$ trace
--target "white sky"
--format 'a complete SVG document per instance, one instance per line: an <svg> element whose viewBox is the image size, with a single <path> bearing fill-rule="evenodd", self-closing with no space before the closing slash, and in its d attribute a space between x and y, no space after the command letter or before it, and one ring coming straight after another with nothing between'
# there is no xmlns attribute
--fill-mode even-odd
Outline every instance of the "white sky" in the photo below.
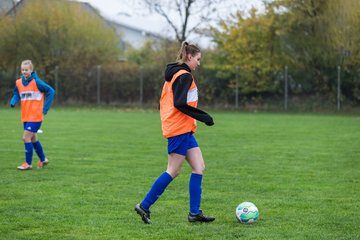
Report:
<svg viewBox="0 0 360 240"><path fill-rule="evenodd" d="M90 3L93 7L97 8L103 16L107 18L130 26L149 31L155 33L164 35L169 38L169 34L165 33L171 33L170 37L173 37L173 31L169 27L167 23L164 18L154 13L150 15L148 14L149 10L141 8L140 3L138 2L142 0L77 0L79 1L86 2ZM221 13L221 16L225 17L230 15L233 12L238 9L245 11L249 10L252 6L262 10L262 0L223 0L221 4L216 7L217 12ZM191 18L188 25L191 26ZM198 22L196 20L192 23ZM206 43L203 44L207 45Z"/></svg>

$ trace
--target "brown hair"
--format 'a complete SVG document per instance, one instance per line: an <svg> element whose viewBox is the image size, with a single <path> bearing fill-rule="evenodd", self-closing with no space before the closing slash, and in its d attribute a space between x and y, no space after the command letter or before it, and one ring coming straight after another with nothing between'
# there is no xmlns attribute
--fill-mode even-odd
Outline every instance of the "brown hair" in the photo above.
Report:
<svg viewBox="0 0 360 240"><path fill-rule="evenodd" d="M182 41L181 47L178 53L178 55L176 61L181 64L185 62L186 62L188 54L191 54L191 56L195 56L196 54L201 52L200 48L197 46L193 44L189 44L188 42L184 41L183 43Z"/></svg>

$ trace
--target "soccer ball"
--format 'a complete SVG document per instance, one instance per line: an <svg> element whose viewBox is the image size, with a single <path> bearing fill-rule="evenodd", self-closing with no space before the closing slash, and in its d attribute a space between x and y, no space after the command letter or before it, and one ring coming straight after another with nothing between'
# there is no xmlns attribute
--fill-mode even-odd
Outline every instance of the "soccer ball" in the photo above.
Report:
<svg viewBox="0 0 360 240"><path fill-rule="evenodd" d="M237 206L236 211L235 210L236 217L239 221L241 223L249 224L254 222L258 219L259 215L259 212L257 207L253 203L249 202L243 202Z"/></svg>

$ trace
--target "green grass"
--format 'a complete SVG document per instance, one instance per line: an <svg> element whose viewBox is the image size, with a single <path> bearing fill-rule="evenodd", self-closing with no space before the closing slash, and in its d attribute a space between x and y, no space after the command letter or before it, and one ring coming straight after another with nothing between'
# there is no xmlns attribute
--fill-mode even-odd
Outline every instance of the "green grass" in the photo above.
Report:
<svg viewBox="0 0 360 240"><path fill-rule="evenodd" d="M0 183L0 239L201 239L360 239L360 117L355 115L285 114L245 113L214 113L215 126L207 127L200 123L196 136L204 155L207 169L203 181L203 195L202 208L206 213L216 216L216 221L210 224L191 224L187 222L189 166L185 164L180 175L168 188L152 209L152 225L144 225L133 209L136 203L142 200L156 178L165 170L167 162L166 141L161 135L158 112L138 111L86 109L51 109L42 126L44 133L39 135L50 163L46 169L21 172L15 168L23 162L22 128L19 109L0 109L0 162L1 166ZM244 200L254 202L260 210L260 220L253 225L242 225L235 220L235 207Z"/></svg>

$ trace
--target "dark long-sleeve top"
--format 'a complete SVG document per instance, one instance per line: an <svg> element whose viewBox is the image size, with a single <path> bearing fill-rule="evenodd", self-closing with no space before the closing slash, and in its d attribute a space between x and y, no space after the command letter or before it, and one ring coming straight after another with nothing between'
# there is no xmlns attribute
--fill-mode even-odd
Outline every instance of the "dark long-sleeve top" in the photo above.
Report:
<svg viewBox="0 0 360 240"><path fill-rule="evenodd" d="M183 74L177 77L174 82L172 86L174 101L174 107L183 113L199 121L203 122L208 125L213 125L214 123L212 117L207 113L203 111L198 108L193 107L187 104L187 95L193 80L193 77L191 73L191 70L186 63L180 64L176 63L172 63L167 65L165 72L165 81L170 81L175 73L182 69L190 73Z"/></svg>

